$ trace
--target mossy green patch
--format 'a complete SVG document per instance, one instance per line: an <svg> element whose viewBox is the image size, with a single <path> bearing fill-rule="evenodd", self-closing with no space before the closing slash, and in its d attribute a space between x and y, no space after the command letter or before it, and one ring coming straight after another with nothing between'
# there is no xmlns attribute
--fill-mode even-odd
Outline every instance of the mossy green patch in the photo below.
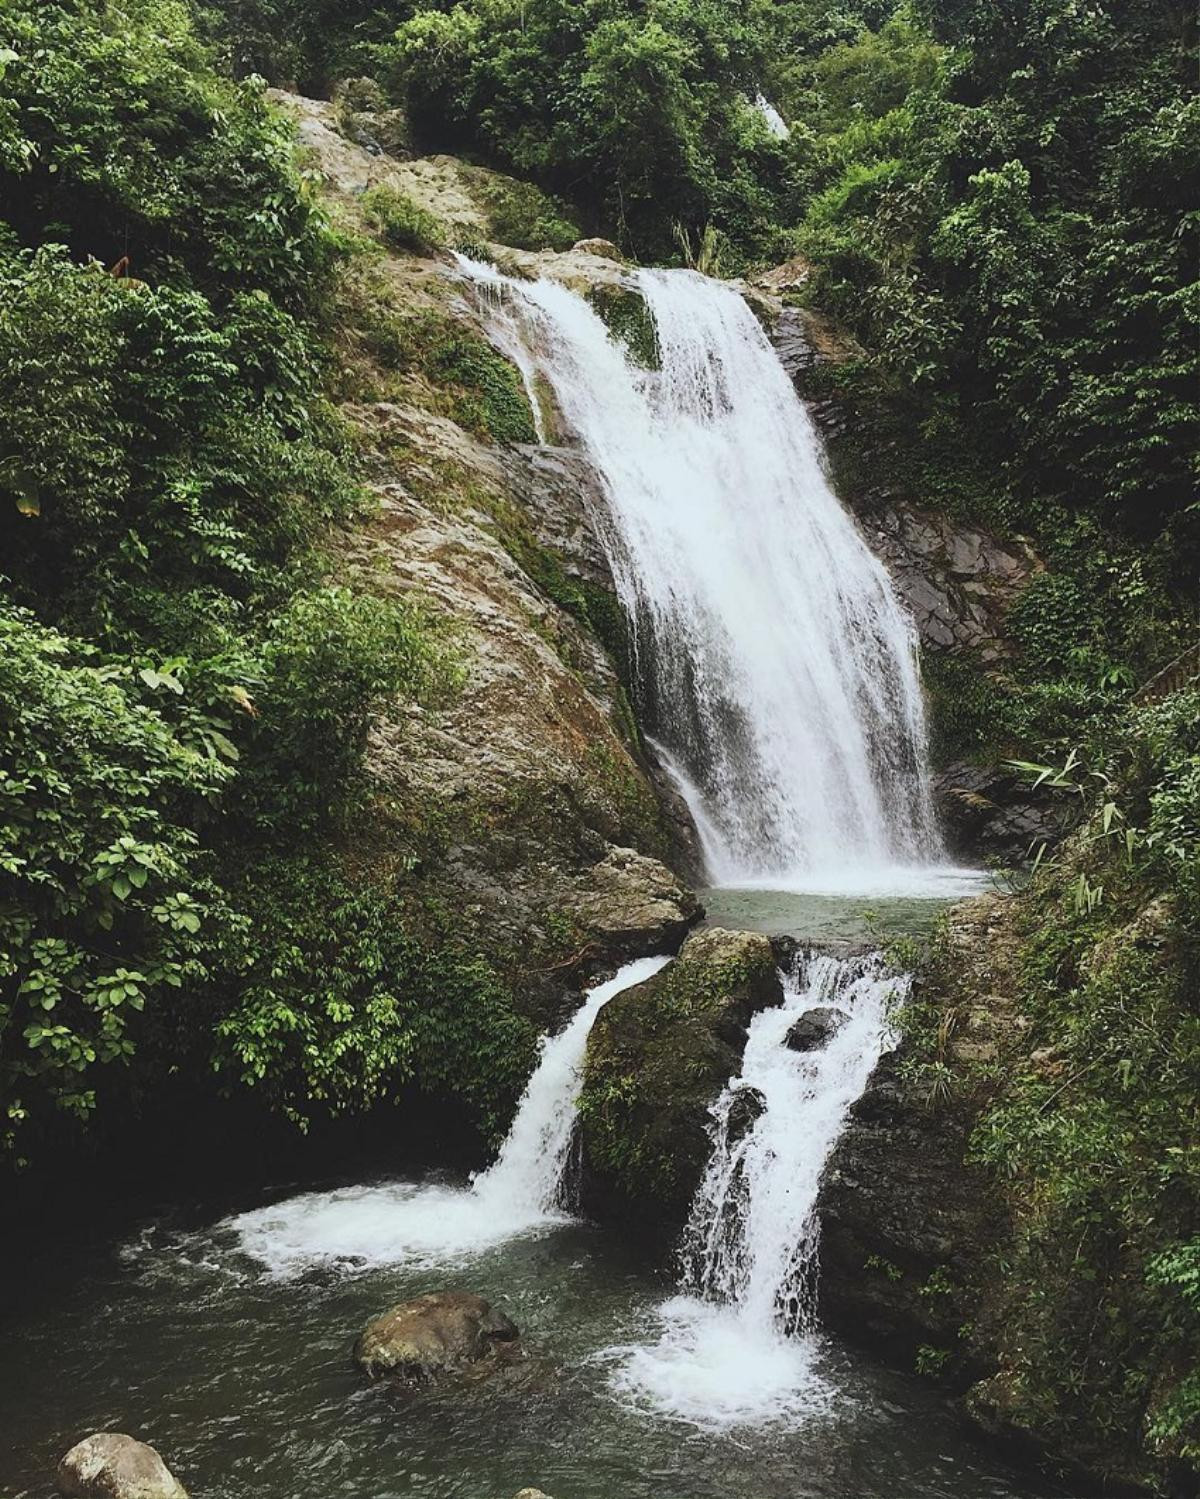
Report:
<svg viewBox="0 0 1200 1499"><path fill-rule="evenodd" d="M457 320L433 309L410 316L384 315L363 330L371 354L390 371L420 374L434 387L442 413L473 434L503 443L535 442L536 434L532 411L518 371L483 338Z"/></svg>
<svg viewBox="0 0 1200 1499"><path fill-rule="evenodd" d="M631 287L601 282L587 293L587 300L604 322L613 336L623 344L634 363L646 369L657 370L661 368L661 353L653 317L643 297Z"/></svg>
<svg viewBox="0 0 1200 1499"><path fill-rule="evenodd" d="M681 1224L709 1153L708 1109L730 1076L737 1071L745 1026L754 1011L780 998L770 943L761 935L706 930L691 937L677 960L649 981L614 998L603 1011L590 1039L580 1109L586 1159L605 1196L620 1213L669 1234Z"/></svg>

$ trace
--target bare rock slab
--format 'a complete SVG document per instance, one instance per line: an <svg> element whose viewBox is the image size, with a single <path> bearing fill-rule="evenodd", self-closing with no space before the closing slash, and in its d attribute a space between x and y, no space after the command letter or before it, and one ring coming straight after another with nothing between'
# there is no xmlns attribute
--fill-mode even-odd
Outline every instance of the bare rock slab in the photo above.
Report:
<svg viewBox="0 0 1200 1499"><path fill-rule="evenodd" d="M64 1456L56 1472L58 1492L69 1499L188 1499L187 1493L153 1447L126 1434L106 1432L93 1434L77 1444Z"/></svg>
<svg viewBox="0 0 1200 1499"><path fill-rule="evenodd" d="M512 1351L520 1334L511 1320L478 1294L453 1290L427 1294L399 1304L369 1323L356 1341L353 1357L356 1364L372 1379L425 1380L467 1371L480 1364L500 1358L505 1350Z"/></svg>

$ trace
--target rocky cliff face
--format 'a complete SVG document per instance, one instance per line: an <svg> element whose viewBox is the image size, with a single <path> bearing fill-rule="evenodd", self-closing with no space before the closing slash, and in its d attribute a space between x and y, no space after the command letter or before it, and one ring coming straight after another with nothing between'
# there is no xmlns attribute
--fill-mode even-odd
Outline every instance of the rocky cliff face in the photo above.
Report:
<svg viewBox="0 0 1200 1499"><path fill-rule="evenodd" d="M457 663L457 689L439 707L410 709L373 725L368 759L375 790L371 825L362 831L358 857L407 869L403 897L413 929L435 940L451 931L495 961L521 991L549 1002L590 969L626 954L678 947L699 906L670 869L673 805L664 814L618 672L622 624L605 555L588 517L592 475L578 452L510 439L533 419L516 371L488 344L486 322L468 283L445 252L397 253L382 246L355 271L345 298L345 413L357 435L375 511L337 542L338 571L358 586L420 602ZM435 215L447 234L491 238L489 210L507 179L442 157L401 162L362 143L361 116L350 130L331 103L277 95L297 120L300 140L335 215L362 234L364 192L383 187ZM584 251L550 257L573 277L594 264L598 280L624 273L619 265Z"/></svg>
<svg viewBox="0 0 1200 1499"><path fill-rule="evenodd" d="M951 913L937 970L916 982L909 1013L925 1017L944 1072L911 1070L912 1046L905 1043L880 1061L827 1166L818 1207L822 1225L820 1303L824 1320L857 1340L873 1344L909 1364L922 1348L937 1352L939 1371L952 1373L961 1385L995 1368L974 1334L962 1340L960 1331L977 1317L986 1255L1007 1230L1007 1212L985 1172L966 1162L968 1140L983 1100L978 1095L965 1096L942 1085L961 1063L994 1060L1005 1042L1023 1031L1023 1019L1012 1011L1010 966L1016 945L1010 901L998 894L963 903Z"/></svg>

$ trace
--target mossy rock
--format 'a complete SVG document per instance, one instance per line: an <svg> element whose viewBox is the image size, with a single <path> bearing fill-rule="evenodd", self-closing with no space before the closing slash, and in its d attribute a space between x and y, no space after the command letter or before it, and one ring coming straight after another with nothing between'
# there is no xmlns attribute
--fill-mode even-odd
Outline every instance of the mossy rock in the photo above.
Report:
<svg viewBox="0 0 1200 1499"><path fill-rule="evenodd" d="M639 1235L665 1248L683 1224L710 1152L710 1108L730 1078L738 1073L748 1024L757 1011L782 1002L782 993L770 942L763 934L710 929L696 932L686 941L677 960L648 981L617 996L603 1009L590 1038L581 1103L585 1203L596 1215L623 1221Z"/></svg>
<svg viewBox="0 0 1200 1499"><path fill-rule="evenodd" d="M658 371L661 367L661 355L654 319L644 299L632 286L604 282L596 285L588 292L587 300L606 325L613 336L623 343L632 362L646 369Z"/></svg>

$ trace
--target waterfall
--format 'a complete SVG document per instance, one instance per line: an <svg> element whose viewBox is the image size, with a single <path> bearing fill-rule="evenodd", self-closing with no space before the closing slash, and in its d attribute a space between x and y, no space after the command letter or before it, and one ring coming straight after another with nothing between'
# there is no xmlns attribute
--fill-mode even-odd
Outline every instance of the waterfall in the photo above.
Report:
<svg viewBox="0 0 1200 1499"><path fill-rule="evenodd" d="M706 1425L790 1419L828 1404L831 1391L817 1369L816 1269L820 1226L815 1210L822 1172L846 1119L889 1039L888 1005L903 996L909 980L889 975L879 954L846 960L810 955L785 980L785 1004L757 1015L751 1024L740 1078L732 1081L713 1108L713 1149L680 1245L680 1293L660 1308L661 1328L657 1341L610 1350L617 1392L640 1405ZM815 1008L832 1010L837 1028L821 1049L800 1053L786 1046L788 1032L802 1014Z"/></svg>
<svg viewBox="0 0 1200 1499"><path fill-rule="evenodd" d="M282 1278L301 1273L316 1263L364 1266L410 1262L434 1265L480 1253L514 1237L570 1221L565 1181L588 1036L603 1005L617 994L651 977L670 960L651 956L626 963L612 979L589 990L580 1009L557 1036L542 1038L540 1058L495 1163L465 1189L436 1183L387 1182L305 1194L225 1220L221 1227L235 1232L242 1250Z"/></svg>
<svg viewBox="0 0 1200 1499"><path fill-rule="evenodd" d="M665 957L640 958L624 966L613 979L590 990L584 1003L559 1036L543 1038L540 1061L529 1081L513 1123L495 1164L473 1182L473 1191L481 1206L488 1211L545 1217L574 1205L564 1200L566 1167L575 1123L588 1037L601 1008L615 995L651 977L670 961Z"/></svg>
<svg viewBox="0 0 1200 1499"><path fill-rule="evenodd" d="M660 370L640 369L584 299L552 281L521 282L460 256L461 267L485 292L502 347L524 346L518 362L531 389L531 363L550 388L568 429L587 452L600 479L605 503L593 520L605 545L634 635L641 721L661 746L694 814L712 883L794 889L903 891L943 858L928 788L925 723L914 632L887 575L830 489L814 427L757 320L734 287L690 271L641 270L632 276L655 327Z"/></svg>

